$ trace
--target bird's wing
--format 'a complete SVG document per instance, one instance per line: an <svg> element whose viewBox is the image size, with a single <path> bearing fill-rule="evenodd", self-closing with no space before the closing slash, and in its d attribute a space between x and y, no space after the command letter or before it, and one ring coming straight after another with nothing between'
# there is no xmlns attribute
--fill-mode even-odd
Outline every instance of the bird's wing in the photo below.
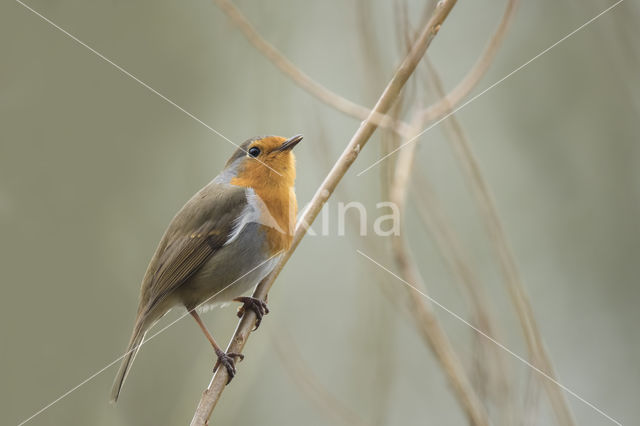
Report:
<svg viewBox="0 0 640 426"><path fill-rule="evenodd" d="M148 312L195 273L210 257L228 241L244 210L247 205L246 188L220 184L210 183L193 197L176 215L169 226L149 266L143 282L142 291L141 308Z"/></svg>

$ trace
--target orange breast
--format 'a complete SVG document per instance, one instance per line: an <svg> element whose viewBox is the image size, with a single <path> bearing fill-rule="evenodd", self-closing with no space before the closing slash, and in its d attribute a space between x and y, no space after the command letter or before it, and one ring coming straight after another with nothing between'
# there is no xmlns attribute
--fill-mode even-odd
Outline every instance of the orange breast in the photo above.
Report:
<svg viewBox="0 0 640 426"><path fill-rule="evenodd" d="M270 215L277 223L277 227L266 225L261 225L267 236L271 253L274 254L280 251L286 251L290 247L294 232L297 212L297 202L293 188L287 188L279 191L272 191L261 189L256 189L256 194L264 203L268 211L262 213L265 215ZM268 222L263 221L263 224Z"/></svg>
<svg viewBox="0 0 640 426"><path fill-rule="evenodd" d="M256 187L249 185L246 179L235 177L230 182L235 185L249 187L253 189L257 197L255 205L259 210L261 215L260 225L265 233L269 247L270 255L289 249L293 236L297 213L297 202L293 188L286 185L260 185Z"/></svg>

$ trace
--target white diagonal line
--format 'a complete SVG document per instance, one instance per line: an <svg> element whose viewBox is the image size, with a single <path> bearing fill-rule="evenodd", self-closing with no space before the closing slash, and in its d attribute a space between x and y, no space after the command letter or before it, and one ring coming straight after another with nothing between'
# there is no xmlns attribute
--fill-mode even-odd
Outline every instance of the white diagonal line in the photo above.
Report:
<svg viewBox="0 0 640 426"><path fill-rule="evenodd" d="M361 251L357 249L358 253L418 293L469 327L489 340L500 348L531 368L535 371L561 388L565 391L584 403L617 425L622 426L622 424L580 396L570 389L551 377L546 373L533 365L521 356L517 354L463 318L422 291L415 287L393 272Z"/></svg>
<svg viewBox="0 0 640 426"><path fill-rule="evenodd" d="M116 68L121 72L132 79L176 108L214 133L236 147L241 149L246 152L242 147L232 141L217 130L194 115L181 106L164 95L125 69L108 58L55 23L20 0L15 1L32 12L79 44L86 48L99 57ZM260 160L256 159L260 163L282 177L281 174Z"/></svg>
<svg viewBox="0 0 640 426"><path fill-rule="evenodd" d="M64 393L18 424L18 426L22 426L57 403L94 378L121 360L130 352L138 348L131 349L133 350L128 351L85 379L81 382L68 390ZM186 312L151 336L143 341L139 346L140 347L148 342L188 315L194 310L205 304L210 300L258 268L270 261L282 252L278 252L253 268L199 304L195 308L186 311Z"/></svg>
<svg viewBox="0 0 640 426"><path fill-rule="evenodd" d="M601 12L577 28L518 67L471 98L427 127L415 136L411 138L406 142L379 159L369 166L356 175L360 176L386 159L405 147L449 117L464 108L477 99L503 82L507 79L563 42L617 6L625 0L618 0L612 5Z"/></svg>

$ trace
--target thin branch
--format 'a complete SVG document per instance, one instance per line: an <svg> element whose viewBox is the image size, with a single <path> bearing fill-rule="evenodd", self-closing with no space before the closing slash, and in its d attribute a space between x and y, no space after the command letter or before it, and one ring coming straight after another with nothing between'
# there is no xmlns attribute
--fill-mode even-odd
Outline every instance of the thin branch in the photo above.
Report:
<svg viewBox="0 0 640 426"><path fill-rule="evenodd" d="M440 325L430 302L426 300L419 294L411 288L407 288L407 293L410 299L417 328L439 361L456 395L468 417L471 424L478 426L489 426L488 416L484 407L469 380L463 366L446 334ZM400 271L400 275L412 286L416 288L426 288L422 278L411 253L403 226L405 220L399 220L400 232L392 238L392 247L395 261ZM397 161L393 181L390 187L390 199L403 213L406 203L407 190L409 185L416 144L412 144L400 152Z"/></svg>
<svg viewBox="0 0 640 426"><path fill-rule="evenodd" d="M557 378L552 363L545 346L520 274L514 256L498 213L492 193L469 144L468 139L455 115L450 115L448 119L443 122L443 127L453 146L456 156L463 170L467 182L480 208L482 217L488 230L491 242L497 258L512 302L514 306L523 331L532 363L555 381ZM563 390L550 380L542 380L559 424L571 426L575 424L574 420ZM437 90L443 93L442 83L438 77L434 69L430 73L433 85Z"/></svg>
<svg viewBox="0 0 640 426"><path fill-rule="evenodd" d="M492 36L480 57L464 78L460 81L456 87L434 104L425 109L422 113L422 121L425 122L438 120L448 113L467 96L487 71L504 39L515 14L518 0L508 0L507 6L500 22L495 32Z"/></svg>
<svg viewBox="0 0 640 426"><path fill-rule="evenodd" d="M371 117L375 114L386 114L396 100L407 80L412 74L456 2L456 0L442 0L408 55L402 62L376 104L372 113L359 127L343 152L327 176L314 195L308 207L297 224L290 250L286 252L272 273L267 276L257 287L253 296L265 300L274 281L305 235L307 229L313 221L357 157L361 150L368 141L378 126ZM192 420L192 426L198 426L206 424L228 381L227 369L219 368L214 375L208 388L203 394ZM255 323L256 317L252 311L247 311L239 323L226 351L240 353L244 346Z"/></svg>

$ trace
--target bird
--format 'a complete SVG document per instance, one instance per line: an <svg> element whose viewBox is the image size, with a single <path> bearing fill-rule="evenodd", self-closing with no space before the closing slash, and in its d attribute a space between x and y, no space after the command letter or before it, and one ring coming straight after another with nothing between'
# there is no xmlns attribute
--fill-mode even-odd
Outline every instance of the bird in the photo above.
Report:
<svg viewBox="0 0 640 426"><path fill-rule="evenodd" d="M242 354L224 352L217 343L198 314L198 309L235 301L242 303L237 313L240 318L248 308L256 313L256 329L268 309L264 301L243 295L270 273L291 245L297 212L297 204L294 185L296 176L295 157L292 150L302 139L302 134L288 138L269 136L252 138L239 145L220 173L189 200L171 220L148 266L142 281L138 309L132 334L111 391L111 402L117 402L125 379L148 330L173 307L183 306L195 320L213 348L217 358L214 371L221 365L227 369L230 382L236 373L235 360L244 358Z"/></svg>

